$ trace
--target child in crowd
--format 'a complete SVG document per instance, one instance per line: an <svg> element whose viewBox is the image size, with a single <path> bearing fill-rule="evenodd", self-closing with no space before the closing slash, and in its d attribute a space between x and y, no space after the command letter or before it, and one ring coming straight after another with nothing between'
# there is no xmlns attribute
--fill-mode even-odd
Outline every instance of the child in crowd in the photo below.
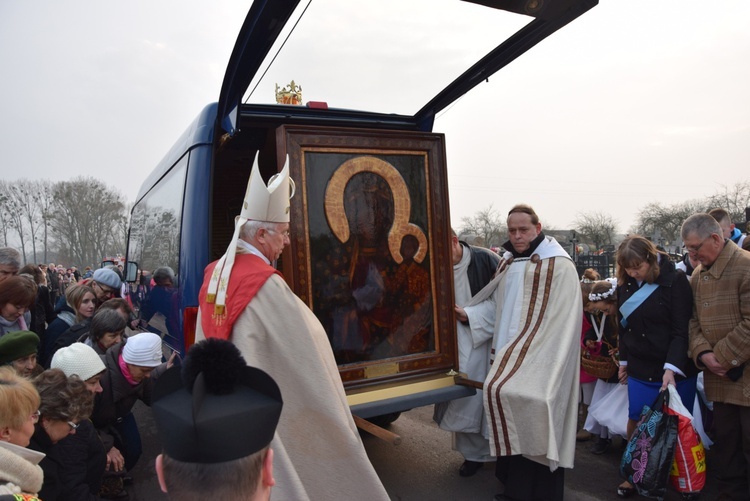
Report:
<svg viewBox="0 0 750 501"><path fill-rule="evenodd" d="M585 270L581 279L581 287L583 306L583 316L581 338L582 349L584 346L584 335L592 328L592 324L588 317L586 310L589 300L588 296L595 281L600 280L600 274L591 267ZM596 381L596 377L589 374L581 367L580 374L580 405L584 423L587 418L588 410L594 390ZM580 442L589 440L594 435L582 428L576 435L576 440Z"/></svg>
<svg viewBox="0 0 750 501"><path fill-rule="evenodd" d="M618 349L617 298L617 279L606 279L594 283L588 297L589 301L588 308L590 312L597 312L601 315L598 321L594 321L592 327L584 336L584 342L589 350L596 351L603 356L616 357ZM611 444L612 435L607 427L600 424L589 414L584 425L584 429L598 436L598 440L590 450L595 454L602 454L606 452ZM591 402L592 406L618 387L619 382L616 368L616 364L613 359L612 365L614 370L609 378L599 377L596 382ZM624 423L626 410L622 409Z"/></svg>

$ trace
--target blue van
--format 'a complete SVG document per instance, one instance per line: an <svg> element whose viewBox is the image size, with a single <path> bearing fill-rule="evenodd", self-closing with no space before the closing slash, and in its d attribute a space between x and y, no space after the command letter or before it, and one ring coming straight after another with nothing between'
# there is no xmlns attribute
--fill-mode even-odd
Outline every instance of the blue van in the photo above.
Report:
<svg viewBox="0 0 750 501"><path fill-rule="evenodd" d="M338 33L314 32L321 22L313 18L328 13L316 3L299 4L298 0L255 0L247 14L228 64L218 101L205 107L143 183L132 210L128 238L126 277L131 284L132 298L144 325L164 335L165 342L182 352L194 342L199 293L206 265L224 253L233 231L234 218L239 212L253 160L258 152L261 172L267 180L277 169L278 152L277 131L281 126L386 131L392 135L432 132L436 114L554 32L594 7L598 0L454 0L464 17L444 18L445 25L434 25L399 7L410 3L405 0L387 16L413 21L413 31L389 31L390 22L377 24L356 12L356 2L351 2L351 20L335 31L372 40L374 47L372 54L360 50L339 63L344 67L337 72L327 67L326 51ZM473 394L475 390L443 372L438 378L407 378L401 383L392 380L384 386L370 385L348 391L353 412L365 418ZM461 20L480 18L512 20L486 32L486 47L471 46L457 58L454 49L446 50L444 62L463 67L447 80L433 78L435 61L422 59L419 47L443 43L448 29L463 30ZM325 102L311 102L306 105L275 104L253 96L261 83L270 88L276 66L286 68L287 74L321 94L324 85L337 86L327 95L332 102L355 103L351 108L337 108ZM370 80L389 72L378 63L379 49L394 51L382 58L401 66L374 89ZM359 111L353 109L362 97L363 109L373 108L374 98L393 96L398 103L379 110ZM284 64L282 58L302 52L305 56ZM424 2L430 9L439 9L438 2ZM449 231L449 220L444 220L441 232ZM402 45L394 39L401 35L407 35ZM281 261L290 261L288 248ZM409 49L418 53L408 60ZM501 37L501 27L511 35ZM316 77L324 83L314 88ZM242 101L250 86L250 97ZM419 34L425 28L430 35ZM323 47L313 47L317 40Z"/></svg>

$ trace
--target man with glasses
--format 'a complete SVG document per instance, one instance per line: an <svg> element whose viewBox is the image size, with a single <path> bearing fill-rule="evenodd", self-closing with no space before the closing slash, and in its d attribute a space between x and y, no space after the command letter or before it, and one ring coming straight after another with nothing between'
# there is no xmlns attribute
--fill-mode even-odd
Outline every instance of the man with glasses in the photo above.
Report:
<svg viewBox="0 0 750 501"><path fill-rule="evenodd" d="M683 222L681 236L691 257L700 263L690 279L695 302L689 329L689 353L699 368L703 369L705 393L708 399L714 402L714 421L715 443L712 448L713 458L712 467L723 491L717 499L744 500L750 498L750 463L750 392L750 371L744 370L750 358L750 253L742 250L732 241L726 238L719 223L710 214L695 214Z"/></svg>
<svg viewBox="0 0 750 501"><path fill-rule="evenodd" d="M100 268L95 271L89 284L94 291L100 303L104 302L115 297L118 297L121 285L120 277L113 270L105 268Z"/></svg>
<svg viewBox="0 0 750 501"><path fill-rule="evenodd" d="M302 500L335 499L383 500L389 499L367 456L347 405L342 383L326 332L316 316L292 291L273 265L289 243L290 200L294 184L289 177L288 164L266 184L261 177L256 160L251 173L241 212L235 222L235 232L225 255L207 267L199 297L200 308L197 325L196 342L205 338L227 339L235 344L249 365L265 371L276 381L284 398L284 407L271 448L275 451L274 472L278 484L274 491L274 498Z"/></svg>

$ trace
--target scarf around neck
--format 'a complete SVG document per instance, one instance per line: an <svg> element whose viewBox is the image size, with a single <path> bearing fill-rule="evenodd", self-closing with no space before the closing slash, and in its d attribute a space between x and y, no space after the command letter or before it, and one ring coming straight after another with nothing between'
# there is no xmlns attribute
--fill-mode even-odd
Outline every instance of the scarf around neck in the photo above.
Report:
<svg viewBox="0 0 750 501"><path fill-rule="evenodd" d="M538 236L531 242L527 250L520 253L515 250L510 240L505 242L502 247L508 251L512 254L514 258L520 258L531 257L534 251L545 238L544 232L540 232Z"/></svg>
<svg viewBox="0 0 750 501"><path fill-rule="evenodd" d="M118 359L118 365L123 376L126 380L131 386L137 386L140 382L135 381L130 373L128 369L127 364L124 360L122 353L120 353Z"/></svg>

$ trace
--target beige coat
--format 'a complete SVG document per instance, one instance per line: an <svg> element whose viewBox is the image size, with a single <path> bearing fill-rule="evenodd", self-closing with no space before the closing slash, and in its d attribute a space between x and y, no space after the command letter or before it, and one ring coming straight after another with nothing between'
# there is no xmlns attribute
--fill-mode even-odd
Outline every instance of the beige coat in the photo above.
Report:
<svg viewBox="0 0 750 501"><path fill-rule="evenodd" d="M8 442L0 441L0 495L8 495L19 494L35 495L41 490L43 481L43 472L38 463L44 458L44 454L36 451L15 445Z"/></svg>
<svg viewBox="0 0 750 501"><path fill-rule="evenodd" d="M272 376L279 386L284 404L276 436L271 445L274 451L274 474L277 482L271 493L271 500L295 501L302 500L389 500L388 496L367 456L349 410L338 369L325 331L313 313L291 290L280 276L272 274L235 322L230 340L239 348L248 365L262 369ZM200 315L196 340L204 339Z"/></svg>
<svg viewBox="0 0 750 501"><path fill-rule="evenodd" d="M689 339L690 355L701 369L697 356L706 351L713 351L719 362L727 369L747 365L750 358L750 253L739 248L732 241L728 241L712 266L707 270L700 266L692 273L691 282L694 298L694 309L689 328ZM750 406L750 368L746 366L742 378L736 382L717 376L708 370L704 370L705 391L709 400L745 406Z"/></svg>

